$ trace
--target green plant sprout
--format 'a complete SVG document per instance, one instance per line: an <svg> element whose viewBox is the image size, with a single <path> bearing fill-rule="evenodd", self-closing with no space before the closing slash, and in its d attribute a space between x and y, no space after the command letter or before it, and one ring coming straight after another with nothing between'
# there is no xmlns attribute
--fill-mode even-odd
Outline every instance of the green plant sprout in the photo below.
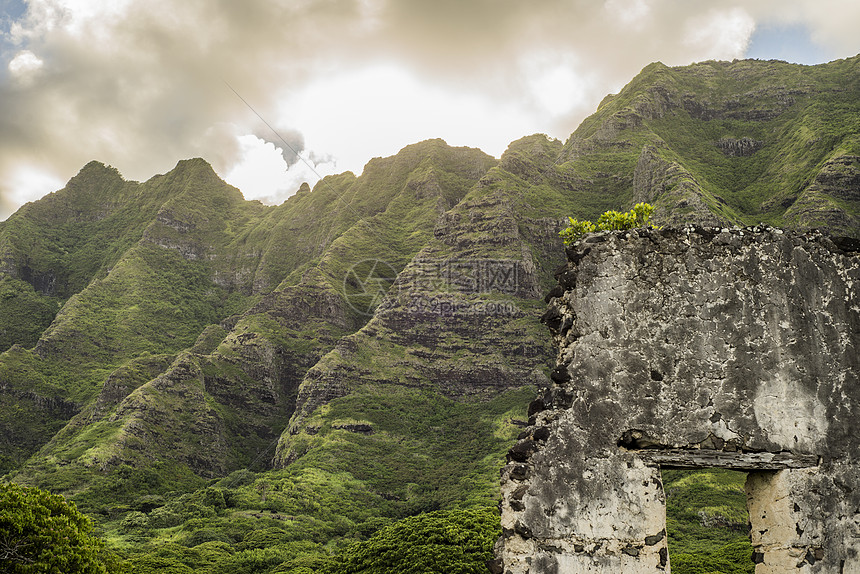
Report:
<svg viewBox="0 0 860 574"><path fill-rule="evenodd" d="M642 202L637 204L628 212L620 212L612 210L604 212L598 219L596 223L586 220L582 221L569 217L569 226L558 234L563 238L565 245L571 245L586 234L596 231L623 230L646 226L655 208L650 204Z"/></svg>

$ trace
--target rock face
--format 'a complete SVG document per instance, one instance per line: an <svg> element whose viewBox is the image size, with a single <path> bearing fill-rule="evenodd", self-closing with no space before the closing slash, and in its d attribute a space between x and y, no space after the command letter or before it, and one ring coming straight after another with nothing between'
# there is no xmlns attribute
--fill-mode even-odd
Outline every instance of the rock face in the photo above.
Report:
<svg viewBox="0 0 860 574"><path fill-rule="evenodd" d="M502 473L502 522L504 534L500 554L508 574L580 572L669 572L661 467L718 467L748 470L747 493L757 574L782 572L839 573L860 571L860 442L855 431L860 423L860 260L851 243L813 234L800 235L764 227L731 229L688 227L683 229L641 230L593 235L567 250L568 264L556 275L565 294L553 299L545 318L560 350L552 384L530 407L530 426L511 450Z"/></svg>
<svg viewBox="0 0 860 574"><path fill-rule="evenodd" d="M0 225L0 342L22 340L17 324L29 324L39 308L19 302L29 294L29 302L55 301L34 291L51 272L65 286L68 267L86 257L93 272L64 305L48 328L40 327L34 350L16 347L0 356L0 473L17 468L19 478L34 483L53 472L109 471L121 465L146 466L165 458L207 478L271 460L265 449L281 434L296 404L296 391L306 372L342 338L367 323L368 316L357 313L341 291L348 267L381 253L396 272L402 269L432 235L438 215L457 202L497 160L475 149L451 147L437 139L405 147L396 157L371 160L363 176L332 176L276 207L244 200L239 191L223 182L203 159L181 161L174 170L143 183L125 182L116 171L97 164L88 165L66 188L27 208ZM56 236L80 239L82 253L28 260L27 241L45 244L34 253L61 251ZM120 255L100 246L119 227L129 238ZM85 439L89 455L71 447L93 428L107 429L94 440ZM50 442L43 454L50 468L34 464L24 467L28 458ZM26 274L20 261L31 261ZM132 198L114 198L121 191Z"/></svg>
<svg viewBox="0 0 860 574"><path fill-rule="evenodd" d="M656 217L662 223L669 225L681 225L692 220L702 225L723 225L730 224L729 220L708 208L708 198L711 202L718 201L714 198L709 198L691 173L677 162L670 162L662 158L658 148L647 144L642 150L637 161L633 179L633 196L635 202L657 203Z"/></svg>
<svg viewBox="0 0 860 574"><path fill-rule="evenodd" d="M339 341L334 349L308 371L298 391L295 413L280 440L274 462L277 467L287 466L326 442L324 417L312 417L315 410L363 388L420 390L464 402L489 400L507 391L529 386L540 387L546 383L545 368L552 363L553 348L540 333L541 307L535 304L541 294L541 274L549 276L548 270L538 268L547 252L559 254L558 219L534 220L523 217L521 206L513 205L510 191L501 187L497 179L506 172L493 168L462 201L439 218L434 229L434 237L393 279L393 284L365 327ZM506 154L501 161L528 173L536 169L516 154ZM520 143L526 148L547 143L541 135ZM378 267L393 269L385 260L379 260Z"/></svg>
<svg viewBox="0 0 860 574"><path fill-rule="evenodd" d="M738 156L745 157L751 156L762 147L764 142L747 137L737 139L726 137L722 137L716 144L719 149L727 156L736 157Z"/></svg>

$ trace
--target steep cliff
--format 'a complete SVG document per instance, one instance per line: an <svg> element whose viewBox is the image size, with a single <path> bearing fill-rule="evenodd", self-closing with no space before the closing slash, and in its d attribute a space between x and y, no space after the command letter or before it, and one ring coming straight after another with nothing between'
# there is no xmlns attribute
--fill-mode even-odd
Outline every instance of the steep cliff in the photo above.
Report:
<svg viewBox="0 0 860 574"><path fill-rule="evenodd" d="M305 376L300 387L295 412L278 445L274 464L292 470L325 461L325 468L367 481L400 512L414 508L430 509L475 499L492 504L496 470L504 452L500 447L515 436L534 387L544 384L552 350L539 331L541 283L558 260L560 219L564 209L557 206L543 218L529 218L523 214L534 207L530 183L504 168L520 147L545 151L521 158L521 167L536 170L553 160L561 144L536 135L513 144L499 166L488 171L464 199L437 220L433 236L398 275L366 326L338 342ZM474 422L463 426L465 412Z"/></svg>
<svg viewBox="0 0 860 574"><path fill-rule="evenodd" d="M406 148L398 157L373 161L361 177L342 176L321 182L313 193L299 195L275 209L242 200L236 191L219 181L206 163L194 164L190 180L183 164L165 177L178 192L165 202L139 241L102 282L93 283L69 302L35 348L35 357L58 363L80 355L88 340L98 341L102 369L144 352L174 352L171 366L160 375L122 388L105 383L94 404L89 404L16 476L48 485L64 476L75 476L79 484L98 483L100 476L122 465L143 466L163 460L203 477L217 476L253 463L266 465L271 455L264 452L284 426L294 407L296 388L302 376L336 341L368 320L342 294L344 269L385 236L388 263L398 269L428 238L439 212L458 199L495 160L476 150L451 148L436 140ZM205 303L219 292L233 307L206 318L222 322L198 336L176 340L170 322ZM88 317L131 312L150 318L104 322ZM154 260L167 272L174 266L173 276L156 277L146 265ZM178 299L191 308L181 315L163 308ZM102 329L81 334L83 321ZM271 287L278 268L282 284ZM217 189L225 189L225 201L218 201ZM204 321L188 334L203 331ZM286 246L271 240L282 236ZM89 301L100 297L100 307Z"/></svg>

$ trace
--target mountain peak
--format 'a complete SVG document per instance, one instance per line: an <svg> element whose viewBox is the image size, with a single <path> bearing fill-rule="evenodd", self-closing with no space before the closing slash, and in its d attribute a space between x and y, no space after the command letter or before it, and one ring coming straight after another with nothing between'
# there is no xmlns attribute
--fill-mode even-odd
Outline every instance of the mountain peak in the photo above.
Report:
<svg viewBox="0 0 860 574"><path fill-rule="evenodd" d="M225 182L215 171L209 162L199 157L178 161L174 168L164 174L156 175L145 183L155 189L159 189L166 201L171 198L175 200L180 197L188 197L200 199L207 198L207 203L215 197L229 197L231 202L242 202L244 198L239 190Z"/></svg>
<svg viewBox="0 0 860 574"><path fill-rule="evenodd" d="M92 160L82 167L80 171L69 181L68 187L75 187L75 184L88 185L93 182L114 183L125 181L121 174L115 167L108 165L96 160Z"/></svg>
<svg viewBox="0 0 860 574"><path fill-rule="evenodd" d="M198 157L178 161L174 169L175 170L198 169L206 169L211 170L214 174L214 170L209 162L200 157Z"/></svg>
<svg viewBox="0 0 860 574"><path fill-rule="evenodd" d="M178 177L202 177L207 179L214 178L221 179L209 162L202 158L197 157L178 161L174 168L165 175L175 179Z"/></svg>

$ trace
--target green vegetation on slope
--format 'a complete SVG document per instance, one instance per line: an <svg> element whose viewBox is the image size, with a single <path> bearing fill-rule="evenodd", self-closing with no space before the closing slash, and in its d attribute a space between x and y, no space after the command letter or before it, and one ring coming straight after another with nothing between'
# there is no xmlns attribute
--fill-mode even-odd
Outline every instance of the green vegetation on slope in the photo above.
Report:
<svg viewBox="0 0 860 574"><path fill-rule="evenodd" d="M438 139L410 146L396 157L372 161L366 177L338 176L320 182L314 192L297 195L274 209L243 200L240 193L220 180L203 160L181 161L175 170L142 184L123 182L115 170L91 163L65 189L31 205L4 225L13 248L30 233L47 235L51 246L56 225L70 225L67 235L92 233L97 244L104 244L101 228L78 229L95 221L113 233L121 222L129 245L117 260L107 259L87 286L71 296L54 319L55 301L34 293L30 285L7 274L2 283L20 291L3 290L3 299L30 314L21 320L35 332L34 313L55 320L41 336L34 351L17 349L0 357L0 375L11 391L0 397L0 405L9 404L0 415L12 428L18 412L29 412L26 433L13 428L3 435L12 439L0 470L14 468L50 438L70 416L96 397L106 378L116 369L144 354L173 353L194 346L202 331L255 306L247 320L240 320L241 341L228 333L227 346L209 340L207 353L218 347L217 356L200 361L207 381L220 381L216 386L225 396L228 379L234 391L242 389L260 356L236 352L250 336L258 339L257 349L289 349L294 357L275 363L271 375L287 385L309 367L342 336L364 323L368 316L355 316L338 294L350 262L378 255L381 246L386 260L401 268L430 236L438 211L457 201L495 160L478 150L451 148ZM246 444L232 448L230 467L254 457L269 434L280 431L290 413L287 403L276 418L261 416L255 424L253 400L241 414L223 401L211 405L234 436L247 437ZM141 207L119 193L128 187L134 198L149 198L152 209L138 209L139 225L112 219ZM282 283L288 290L268 302L260 299ZM61 407L46 412L42 405L59 402ZM21 331L11 319L6 331ZM21 257L10 247L12 265ZM341 316L330 312L332 305L345 311ZM107 433L107 441L124 435ZM288 301L292 309L275 308ZM58 259L43 265L53 269Z"/></svg>
<svg viewBox="0 0 860 574"><path fill-rule="evenodd" d="M507 449L520 428L512 422L523 419L533 388L507 392L488 402L462 403L434 393L391 386L368 388L329 403L311 424L321 423L307 454L285 469L260 473L241 470L190 493L164 491L167 484L158 483L155 489L136 478L137 494L130 490L123 506L116 506L119 493L101 489L102 500L95 500L93 490L79 497L99 518L100 528L111 545L119 549L137 571L145 572L165 564L167 549L173 565L213 572L281 572L302 564L315 564L312 573L326 565L344 564L331 572L339 572L366 554L365 547L350 545L367 540L383 526L394 525L393 530L383 532L369 545L433 545L432 541L399 539L405 528L396 521L423 512L446 511L405 523L410 527L420 523L422 528L450 530L459 516L484 529L474 533L461 524L451 540L474 541L477 554L465 551L444 564L475 564L487 559L489 532L498 529L498 515L487 509L497 501L497 477Z"/></svg>
<svg viewBox="0 0 860 574"><path fill-rule="evenodd" d="M857 156L860 103L855 96L860 82L860 57L810 67L773 61L707 62L673 69L658 63L648 66L616 96L606 99L596 113L581 124L564 148L570 160L563 165L566 171L582 175L580 186L590 190L603 190L626 202L631 198L656 204L658 222L680 223L687 220L744 224L766 223L798 227L823 226L841 234L858 235L858 195L816 186L829 164Z"/></svg>
<svg viewBox="0 0 860 574"><path fill-rule="evenodd" d="M333 566L327 567L327 572L334 574L386 574L392 572L403 574L486 574L487 562L493 559L492 547L501 532L496 509L491 507L469 510L439 511L408 518L382 529L366 541L357 543L343 551Z"/></svg>
<svg viewBox="0 0 860 574"><path fill-rule="evenodd" d="M90 278L88 285L67 300L31 351L17 346L0 355L0 378L6 387L0 397L2 436L14 437L0 470L15 468L56 433L71 416L97 397L107 376L127 362L145 354L174 353L193 344L203 328L247 307L253 300L244 294L212 283L213 259L201 252L221 242L226 219L246 209L257 210L260 206L245 203L238 191L222 182L202 159L183 162L168 176L158 176L146 184L133 184L134 196L159 197L161 206L144 226L137 225L138 235L126 239L134 241L117 260L107 259L96 277ZM46 203L32 203L17 220L24 220L29 211L42 213L42 223L52 232L52 217L66 221L64 210L57 214L48 207L55 203L76 205L80 195L89 200L107 193L98 177L94 188L88 188L90 172L103 173L106 168L91 164L64 189L48 197ZM110 206L120 215L135 207L134 201ZM104 223L95 213L85 212L80 218L94 217ZM121 182L114 169L108 175ZM113 196L103 201L118 201Z"/></svg>
<svg viewBox="0 0 860 574"><path fill-rule="evenodd" d="M480 410L458 411L451 400L429 395L420 401L406 397L418 415L404 419L413 426L432 411L451 411L452 421L438 413L440 427L458 428L493 469L475 470L469 462L472 451L447 462L420 454L425 447L439 454L452 449L433 446L414 432L408 440L416 444L375 459L364 456L343 429L334 429L327 442L314 445L317 465L297 465L282 473L246 474L258 488L243 495L235 474L227 478L226 499L211 496L200 476L223 476L233 469L268 462L265 446L286 424L294 394L289 385L338 340L366 321L339 299L344 275L355 260L381 256L401 269L431 236L438 214L457 202L495 160L475 150L454 149L437 140L408 147L402 156L374 161L362 177L335 178L340 190L327 183L278 207L243 206L229 188L211 197L217 185L202 162L182 164L191 177L178 172L159 177L181 190L163 203L154 222L111 269L71 299L35 350L13 349L0 362L0 367L43 394L68 398L68 409L59 416L82 410L15 476L67 494L94 515L114 546L128 549L136 570L199 568L217 557L230 572L271 560L271 552L253 540L264 510L289 513L296 518L286 535L297 556L334 544L323 552L367 537L382 525L423 508L494 502L495 476L511 437L487 440L479 435L501 425L508 436L514 427L494 421L473 427ZM377 468L397 469L408 462L416 474L413 485L390 501L366 485ZM342 472L334 462L344 444L356 454L352 465L361 478ZM208 543L207 558L186 559L187 551L168 551L177 543L199 558L200 542ZM509 399L491 407L496 416L511 409ZM31 444L46 443L44 424ZM318 504L322 490L334 493L324 505ZM385 439L385 445L401 445L404 437ZM522 411L528 396L513 400ZM268 494L270 485L289 494ZM159 362L156 372L143 366Z"/></svg>
<svg viewBox="0 0 860 574"><path fill-rule="evenodd" d="M22 289L14 302L10 293L6 290L0 309L6 319L0 331L0 353L14 343L31 348L43 330L49 325L60 305L71 296L85 288L92 280L103 275L140 238L169 192L165 186L141 187L138 183L124 181L116 170L96 162L90 162L60 191L49 195L37 202L27 204L0 225L0 281L18 280L30 284L30 289Z"/></svg>
<svg viewBox="0 0 860 574"><path fill-rule="evenodd" d="M753 574L755 565L752 560L753 551L749 535L749 522L744 489L745 473L725 470L713 469L701 471L662 470L663 481L667 504L667 527L670 561L673 574L709 574L713 572L728 574Z"/></svg>

